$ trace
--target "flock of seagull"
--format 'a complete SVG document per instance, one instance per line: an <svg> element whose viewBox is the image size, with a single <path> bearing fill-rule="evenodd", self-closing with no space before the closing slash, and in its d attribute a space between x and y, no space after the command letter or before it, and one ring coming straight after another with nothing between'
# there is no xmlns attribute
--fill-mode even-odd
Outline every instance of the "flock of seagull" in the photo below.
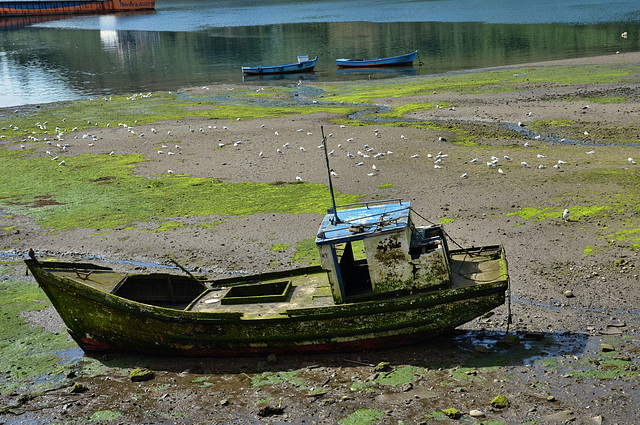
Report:
<svg viewBox="0 0 640 425"><path fill-rule="evenodd" d="M369 170L366 174L371 177L377 176L380 172L378 161L388 156L393 155L393 151L387 149L377 150L372 146L373 142L358 144L353 136L347 138L341 143L336 143L336 148L329 151L327 155L335 157L342 154L352 161L355 167L362 167ZM71 147L70 143L63 143L67 133L56 126L54 135L43 139L48 148L45 153L61 165L65 165L67 160L59 158ZM465 162L471 165L481 165L485 162L487 167L496 169L497 173L502 175L506 174L506 164L518 164L515 160L506 154L500 158L492 155L489 159L481 161L478 156ZM172 143L172 148L165 142L160 144L155 144L155 151L157 155L174 156L181 148L180 144ZM449 155L441 151L436 154L426 153L427 162L431 161L434 169L440 169L444 167ZM520 161L520 166L526 168L546 169L549 160L545 155L538 153L535 159L539 164L533 167L526 161ZM228 126L209 125L206 130L202 127L198 129L189 127L189 132L205 134L210 131L218 130L229 132ZM134 127L120 122L117 126L124 128L131 136L146 137L144 132L138 133ZM87 132L79 137L89 142L88 147L94 147L98 139L98 135ZM284 155L291 150L291 142L287 142L276 148L275 152L277 156ZM237 149L246 143L240 140L231 143L218 143L217 148L224 148L231 145ZM557 171L563 171L562 166L567 162L559 158L552 168ZM41 142L33 133L22 142ZM374 140L383 139L380 130L376 128L373 132ZM262 159L270 157L263 148L257 156ZM46 123L35 123L39 129L46 132ZM296 131L313 137L313 133L301 128ZM411 159L421 159L421 153L410 154ZM459 176L464 179L470 178L470 170ZM307 152L306 148L302 144L297 148L301 152ZM409 139L405 136L401 135L398 144ZM156 136L159 131L151 127L150 132ZM445 137L437 137L438 142L447 142ZM304 181L303 177L298 175L294 178L299 182ZM329 133L324 140L328 140L334 137L333 133ZM275 130L273 134L277 139L280 135L280 131ZM628 157L629 164L636 164L633 158ZM164 130L167 136L172 136L171 130ZM524 148L532 147L531 143L525 142ZM589 155L594 155L596 151L592 150L585 153ZM261 124L260 129L267 129L267 124ZM174 170L168 169L167 174L174 174ZM11 129L15 131L20 130L10 124ZM331 170L332 176L339 176L335 171ZM77 132L78 128L73 128L70 133ZM388 145L389 139L380 141ZM111 150L108 155L115 155L115 151ZM322 142L317 148L324 149ZM54 145L59 151L52 152ZM370 164L370 168L364 165L366 161ZM20 148L27 149L23 143ZM348 127L340 124L341 129ZM75 135L73 139L78 139L79 135Z"/></svg>

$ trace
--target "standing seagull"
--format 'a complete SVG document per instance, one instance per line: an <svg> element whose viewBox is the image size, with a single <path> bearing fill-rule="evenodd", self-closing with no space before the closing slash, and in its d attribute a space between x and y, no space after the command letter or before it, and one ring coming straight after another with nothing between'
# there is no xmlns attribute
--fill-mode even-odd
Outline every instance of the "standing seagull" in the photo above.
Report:
<svg viewBox="0 0 640 425"><path fill-rule="evenodd" d="M568 222L569 220L569 215L570 217L569 210L567 209L565 209L562 214L562 217L565 222Z"/></svg>

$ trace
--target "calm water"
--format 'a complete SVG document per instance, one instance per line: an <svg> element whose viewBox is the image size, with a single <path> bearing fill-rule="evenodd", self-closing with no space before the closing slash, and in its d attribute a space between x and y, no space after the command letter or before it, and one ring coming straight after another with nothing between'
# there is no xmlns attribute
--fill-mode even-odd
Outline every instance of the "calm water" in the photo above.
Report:
<svg viewBox="0 0 640 425"><path fill-rule="evenodd" d="M636 0L543 0L524 2L520 0L461 0L403 1L361 0L304 2L288 0L275 0L266 5L263 0L210 1L204 0L157 0L156 12L56 18L39 22L0 19L0 107L155 90L171 90L187 86L220 83L244 83L240 68L244 65L270 65L293 62L298 54L319 55L315 74L303 74L302 78L323 81L420 75L481 67L640 50L640 3ZM334 59L390 56L408 52L420 48L420 59L425 65L407 69L358 72L338 71ZM300 75L260 82L264 84L294 84ZM630 35L626 40L619 35L625 30Z"/></svg>

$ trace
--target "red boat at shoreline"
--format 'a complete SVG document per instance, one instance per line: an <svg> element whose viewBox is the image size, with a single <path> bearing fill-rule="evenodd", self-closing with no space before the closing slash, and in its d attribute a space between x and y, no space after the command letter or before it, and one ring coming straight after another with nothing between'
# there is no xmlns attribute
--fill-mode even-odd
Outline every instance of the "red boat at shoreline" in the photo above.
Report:
<svg viewBox="0 0 640 425"><path fill-rule="evenodd" d="M71 14L106 13L126 11L149 10L155 9L155 0L55 0L51 1L41 0L0 0L0 18L4 17L27 16L58 15Z"/></svg>

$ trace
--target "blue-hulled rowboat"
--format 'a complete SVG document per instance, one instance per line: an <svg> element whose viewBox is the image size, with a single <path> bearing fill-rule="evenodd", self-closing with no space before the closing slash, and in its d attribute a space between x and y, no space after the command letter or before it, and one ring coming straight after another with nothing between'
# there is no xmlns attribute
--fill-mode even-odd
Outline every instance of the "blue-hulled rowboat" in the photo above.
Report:
<svg viewBox="0 0 640 425"><path fill-rule="evenodd" d="M281 74L291 73L312 72L318 59L317 55L314 59L309 59L309 56L298 56L298 62L289 64L270 66L266 66L242 67L242 72L248 75L258 75Z"/></svg>
<svg viewBox="0 0 640 425"><path fill-rule="evenodd" d="M335 64L341 67L378 67L401 66L405 66L412 65L419 51L417 50L408 54L398 56L372 59L337 59Z"/></svg>

